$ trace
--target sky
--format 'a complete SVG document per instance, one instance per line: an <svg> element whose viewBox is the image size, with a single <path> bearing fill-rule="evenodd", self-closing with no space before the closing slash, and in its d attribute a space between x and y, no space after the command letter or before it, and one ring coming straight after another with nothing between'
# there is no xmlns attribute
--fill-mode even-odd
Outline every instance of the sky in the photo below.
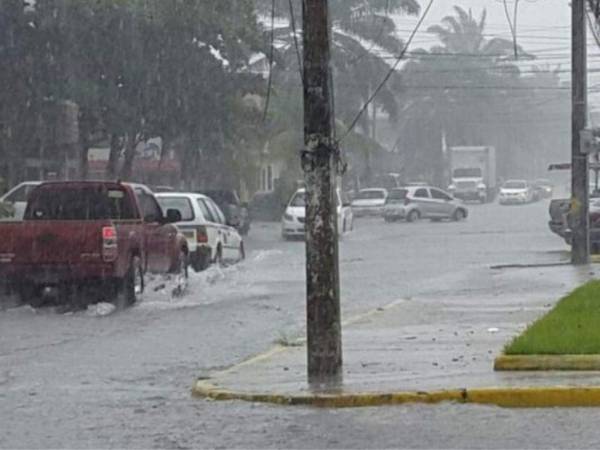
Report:
<svg viewBox="0 0 600 450"><path fill-rule="evenodd" d="M518 27L518 42L527 52L535 55L536 59L533 64L543 67L555 68L560 65L561 69L568 71L571 65L571 12L568 0L521 0L519 4ZM471 9L475 17L479 18L485 8L487 15L487 37L500 37L512 39L504 11L502 0L434 0L433 5L419 32L412 43L411 48L427 48L437 43L436 37L426 31L429 26L440 23L444 16L453 15L453 6L458 5L467 10ZM594 40L592 33L588 31L588 54L589 86L600 85L600 49ZM399 34L406 39L417 22L417 17L403 16L396 18ZM600 95L590 94L590 105L595 109L600 107ZM429 0L420 0L423 10ZM563 76L567 83L570 79L570 73ZM509 0L511 11L515 0Z"/></svg>
<svg viewBox="0 0 600 450"><path fill-rule="evenodd" d="M541 50L561 48L554 53L569 51L570 42L570 26L571 22L569 0L520 0L519 5L518 31L521 36L521 44L527 49L537 49ZM465 9L471 8L475 17L480 17L483 10L487 10L487 28L489 33L502 37L510 38L510 33L504 10L502 1L498 0L435 0L422 29L424 31L431 25L439 23L443 17L453 14L453 6L457 5ZM399 28L408 34L417 19L404 17L398 19ZM425 46L435 39L423 31L414 41L416 46ZM420 0L421 6L425 7L427 0ZM509 0L509 5L512 10L513 0Z"/></svg>

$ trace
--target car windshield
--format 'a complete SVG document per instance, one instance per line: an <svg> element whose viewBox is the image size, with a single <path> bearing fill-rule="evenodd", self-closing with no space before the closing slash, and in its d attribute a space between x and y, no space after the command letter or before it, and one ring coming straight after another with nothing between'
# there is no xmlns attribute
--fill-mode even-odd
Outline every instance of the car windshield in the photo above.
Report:
<svg viewBox="0 0 600 450"><path fill-rule="evenodd" d="M408 193L408 189L395 189L390 192L386 200L387 203L396 203L403 202L406 198Z"/></svg>
<svg viewBox="0 0 600 450"><path fill-rule="evenodd" d="M477 178L482 176L482 172L480 168L456 168L453 173L455 178L465 178L469 177L473 178Z"/></svg>
<svg viewBox="0 0 600 450"><path fill-rule="evenodd" d="M181 215L183 221L190 221L194 220L194 215L191 202L188 198L184 197L161 197L163 196L157 198L158 201L161 207L165 212L170 209L174 209L179 211Z"/></svg>
<svg viewBox="0 0 600 450"><path fill-rule="evenodd" d="M25 213L25 218L29 220L97 220L111 219L115 220L136 219L135 211L130 198L123 189L99 187L62 187L58 189L51 187L41 188L34 193Z"/></svg>
<svg viewBox="0 0 600 450"><path fill-rule="evenodd" d="M504 189L526 189L527 185L524 181L507 181L503 186Z"/></svg>
<svg viewBox="0 0 600 450"><path fill-rule="evenodd" d="M545 179L537 179L535 182L536 185L541 186L548 186L548 187L552 186L552 184L549 180Z"/></svg>
<svg viewBox="0 0 600 450"><path fill-rule="evenodd" d="M384 199L385 195L383 191L379 190L363 190L365 191L360 191L356 198L358 200L383 199Z"/></svg>
<svg viewBox="0 0 600 450"><path fill-rule="evenodd" d="M306 205L306 193L304 192L297 192L293 197L289 204L290 207L305 207Z"/></svg>

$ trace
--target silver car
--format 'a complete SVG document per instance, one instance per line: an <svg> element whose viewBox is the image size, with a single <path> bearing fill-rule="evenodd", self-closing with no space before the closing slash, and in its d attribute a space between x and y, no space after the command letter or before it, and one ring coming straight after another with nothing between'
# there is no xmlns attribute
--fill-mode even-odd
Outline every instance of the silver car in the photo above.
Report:
<svg viewBox="0 0 600 450"><path fill-rule="evenodd" d="M390 222L400 220L405 220L409 222L413 222L422 218L427 218L436 221L444 219L450 219L456 221L460 221L464 219L468 216L468 211L466 207L446 192L434 187L428 186L408 186L406 187L394 189L390 191L385 203L383 214L385 221Z"/></svg>

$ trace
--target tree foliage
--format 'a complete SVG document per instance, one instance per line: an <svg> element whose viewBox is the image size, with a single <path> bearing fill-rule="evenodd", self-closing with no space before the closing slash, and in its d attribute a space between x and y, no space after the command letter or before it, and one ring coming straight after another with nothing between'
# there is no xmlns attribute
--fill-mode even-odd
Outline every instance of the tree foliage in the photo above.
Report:
<svg viewBox="0 0 600 450"><path fill-rule="evenodd" d="M337 129L343 133L361 108L371 96L377 86L390 70L389 55L397 55L406 44L398 35L395 23L391 18L391 14L418 14L420 4L414 0L331 0L330 13L332 26L331 39L331 66ZM275 52L273 75L273 89L267 133L268 137L279 145L285 143L289 146L281 152L294 159L302 145L302 83L298 61L302 50L301 22L302 2L298 0L275 0L275 14L279 19L274 32ZM375 99L367 114L362 115L353 136L346 140L343 149L357 174L368 182L370 175L369 159L372 152L380 151L381 147L376 141L374 111L383 112L395 120L399 109L389 84L383 87ZM272 11L272 0L260 0L259 10L263 16L266 37L267 41L270 33L270 19ZM364 137L358 137L355 133L362 133ZM279 138L281 132L285 137Z"/></svg>
<svg viewBox="0 0 600 450"><path fill-rule="evenodd" d="M177 143L188 181L198 177L200 168L216 167L237 157L239 138L238 125L255 120L252 110L241 99L247 94L264 89L261 80L247 70L249 56L262 46L253 0L222 0L218 2L200 2L188 0L43 0L24 8L20 0L0 0L0 51L7 69L0 72L0 120L3 126L0 148L7 160L19 162L18 152L35 145L36 127L44 102L70 100L79 105L80 114L81 162L85 162L87 149L98 140L110 141L113 153L109 170L116 176L119 169L116 163L120 154L125 154L119 175L130 178L136 142L159 135L168 147Z"/></svg>

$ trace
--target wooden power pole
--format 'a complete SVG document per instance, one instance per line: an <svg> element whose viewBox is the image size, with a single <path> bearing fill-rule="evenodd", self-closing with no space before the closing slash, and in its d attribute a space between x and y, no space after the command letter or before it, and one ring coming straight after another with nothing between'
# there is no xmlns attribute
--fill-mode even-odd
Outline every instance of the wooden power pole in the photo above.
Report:
<svg viewBox="0 0 600 450"><path fill-rule="evenodd" d="M332 110L330 76L330 27L327 0L303 0L303 27L304 137L305 147L302 153L302 166L305 174L306 192L306 260L307 292L307 338L308 380L313 387L323 387L340 384L342 376L342 354L338 252L337 208L336 203L336 153L332 130Z"/></svg>
<svg viewBox="0 0 600 450"><path fill-rule="evenodd" d="M588 214L589 196L589 186L588 179L589 175L588 158L587 153L582 152L580 132L586 128L587 100L587 53L585 7L585 0L571 0L572 10L572 197L570 215L571 213L572 243L572 264L589 264L589 253L590 249L589 236L589 218Z"/></svg>

